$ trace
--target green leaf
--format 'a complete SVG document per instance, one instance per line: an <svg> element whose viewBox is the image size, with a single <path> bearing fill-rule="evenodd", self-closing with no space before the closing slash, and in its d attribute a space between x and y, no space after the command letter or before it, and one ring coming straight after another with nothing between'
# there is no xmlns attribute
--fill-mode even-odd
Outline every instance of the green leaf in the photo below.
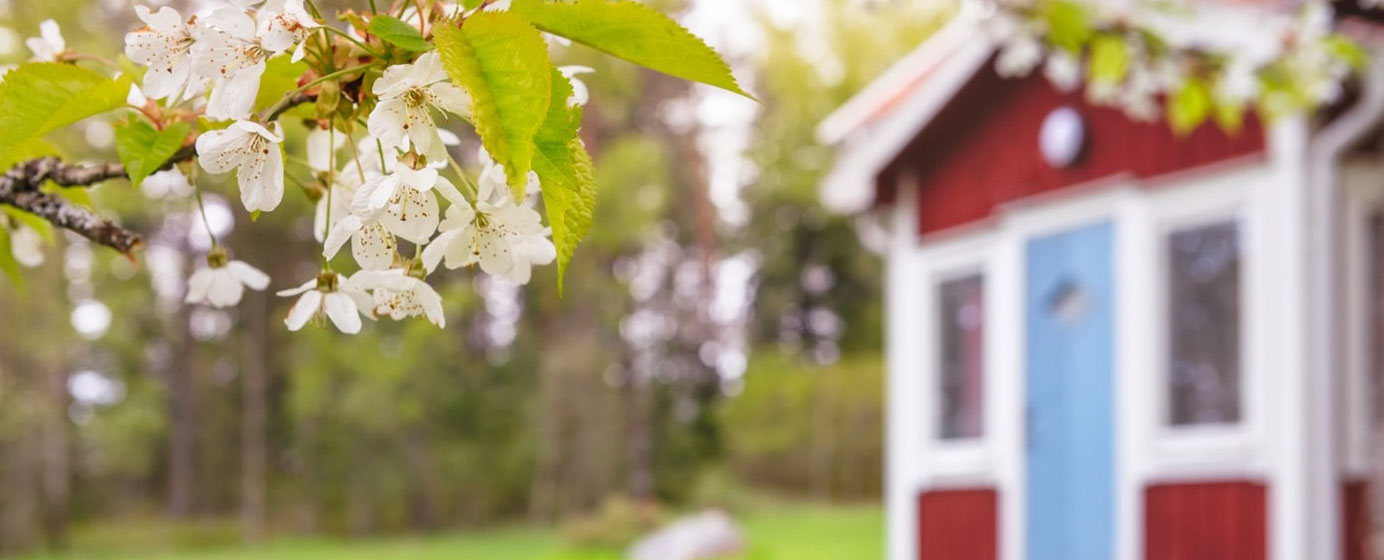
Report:
<svg viewBox="0 0 1384 560"><path fill-rule="evenodd" d="M1167 109L1169 123L1175 132L1179 134L1186 134L1201 124L1210 116L1213 106L1211 87L1204 81L1196 78L1189 78L1177 92L1168 98Z"/></svg>
<svg viewBox="0 0 1384 560"><path fill-rule="evenodd" d="M13 255L11 238L8 229L0 226L0 271L3 271L18 288L22 290L24 285L19 265L17 260Z"/></svg>
<svg viewBox="0 0 1384 560"><path fill-rule="evenodd" d="M50 244L55 244L56 240L52 224L43 218L28 212L11 207L6 206L2 209L12 219L31 228L46 242Z"/></svg>
<svg viewBox="0 0 1384 560"><path fill-rule="evenodd" d="M579 0L575 2L554 2L546 0L513 0L509 11L525 18L543 31L569 39L634 63L677 77L707 84L749 97L754 98L740 88L724 60L703 41L670 18L642 4L624 0Z"/></svg>
<svg viewBox="0 0 1384 560"><path fill-rule="evenodd" d="M304 62L292 62L289 54L283 54L269 59L262 77L254 106L256 112L264 110L278 102L289 92L297 89L299 80L309 69ZM313 109L310 105L302 104L284 114L288 117L313 118Z"/></svg>
<svg viewBox="0 0 1384 560"><path fill-rule="evenodd" d="M159 131L143 119L130 119L128 122L116 128L116 149L121 161L125 166L131 183L137 189L144 179L156 171L181 148L190 131L190 124L185 122L173 123Z"/></svg>
<svg viewBox="0 0 1384 560"><path fill-rule="evenodd" d="M1117 35L1110 35L1102 34L1091 41L1090 60L1090 81L1112 84L1117 84L1123 81L1128 73L1129 59L1129 49L1124 37Z"/></svg>
<svg viewBox="0 0 1384 560"><path fill-rule="evenodd" d="M504 165L509 183L517 198L521 197L533 162L534 136L547 117L552 75L545 42L537 30L515 15L504 12L482 12L467 18L461 29L452 21L440 21L433 32L444 67L452 81L469 92L471 100L471 117L484 146L495 161Z"/></svg>
<svg viewBox="0 0 1384 560"><path fill-rule="evenodd" d="M58 156L62 155L53 144L41 138L36 137L15 146L0 156L0 173L23 161L46 156Z"/></svg>
<svg viewBox="0 0 1384 560"><path fill-rule="evenodd" d="M1324 48L1334 56L1347 64L1356 71L1362 71L1367 64L1369 55L1358 43L1343 35L1333 34L1322 39Z"/></svg>
<svg viewBox="0 0 1384 560"><path fill-rule="evenodd" d="M132 79L127 76L111 80L91 70L73 65L52 63L25 63L7 73L0 83L0 160L7 160L11 151L51 131L124 105Z"/></svg>
<svg viewBox="0 0 1384 560"><path fill-rule="evenodd" d="M1043 4L1043 16L1047 23L1048 29L1048 37L1051 42L1073 54L1079 54L1090 39L1093 33L1090 15L1086 6L1073 0L1054 0Z"/></svg>
<svg viewBox="0 0 1384 560"><path fill-rule="evenodd" d="M554 68L553 74L550 106L547 119L535 138L536 151L534 169L540 180L544 204L558 256L559 293L561 293L566 268L577 246L589 231L592 224L597 196L593 162L577 135L583 113L579 107L569 108L565 102L572 93L571 83Z"/></svg>
<svg viewBox="0 0 1384 560"><path fill-rule="evenodd" d="M1231 134L1237 134L1241 130L1246 109L1245 103L1238 103L1216 102L1214 109L1214 119L1218 126L1224 131Z"/></svg>
<svg viewBox="0 0 1384 560"><path fill-rule="evenodd" d="M420 52L430 50L433 46L426 41L418 30L411 25L395 17L384 14L379 14L372 18L368 27L370 33L391 44L410 51Z"/></svg>

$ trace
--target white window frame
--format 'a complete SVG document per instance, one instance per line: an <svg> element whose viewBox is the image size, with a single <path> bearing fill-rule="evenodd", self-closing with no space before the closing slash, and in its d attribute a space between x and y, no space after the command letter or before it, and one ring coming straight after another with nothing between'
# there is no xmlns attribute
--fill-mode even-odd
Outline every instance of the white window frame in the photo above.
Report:
<svg viewBox="0 0 1384 560"><path fill-rule="evenodd" d="M1169 480L1259 476L1265 470L1265 453L1261 443L1263 386L1259 353L1254 351L1259 339L1259 291L1261 222L1255 218L1254 189L1271 179L1263 166L1252 166L1185 178L1178 184L1148 188L1143 199L1146 218L1136 236L1144 262L1151 264L1151 270L1133 273L1144 277L1141 287L1134 287L1132 293L1143 295L1144 305L1128 310L1145 318L1124 323L1134 332L1124 339L1132 345L1144 345L1143 361L1132 374L1145 384L1147 399L1142 420L1147 435L1142 457L1145 485ZM1168 374L1170 344L1168 326L1170 320L1167 243L1170 235L1181 230L1234 220L1237 225L1240 251L1239 278L1240 307L1239 380L1240 418L1235 423L1175 426L1170 423Z"/></svg>
<svg viewBox="0 0 1384 560"><path fill-rule="evenodd" d="M986 228L921 243L910 257L913 276L918 284L918 305L908 311L917 314L918 347L909 369L921 378L919 403L910 420L920 437L913 443L919 447L924 467L918 479L921 488L938 488L995 485L997 462L994 450L1000 409L996 400L994 327L1002 318L993 304L995 293L993 262L994 234ZM979 437L944 439L940 436L941 404L941 331L939 290L942 283L977 274L981 276L984 307L982 394L982 432Z"/></svg>
<svg viewBox="0 0 1384 560"><path fill-rule="evenodd" d="M1373 295L1384 287L1373 286L1373 266L1371 220L1377 217L1384 221L1384 188L1377 185L1381 166L1374 164L1348 164L1342 166L1345 202L1343 215L1345 243L1344 284L1346 303L1343 319L1346 323L1342 332L1346 339L1343 386L1337 389L1346 407L1342 412L1344 424L1344 447L1341 451L1342 465L1346 475L1358 478L1370 476L1373 467L1371 455L1374 411L1372 379L1375 353L1383 350L1374 348Z"/></svg>

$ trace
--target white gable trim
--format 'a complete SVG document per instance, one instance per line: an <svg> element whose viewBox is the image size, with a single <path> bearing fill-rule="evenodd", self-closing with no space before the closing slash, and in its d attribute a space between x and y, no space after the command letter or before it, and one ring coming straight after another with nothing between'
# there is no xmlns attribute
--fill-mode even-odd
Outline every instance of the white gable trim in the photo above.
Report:
<svg viewBox="0 0 1384 560"><path fill-rule="evenodd" d="M919 87L907 96L898 108L874 127L854 130L841 138L841 145L834 165L823 181L819 191L823 204L830 210L841 213L857 213L868 209L873 204L875 178L881 169L936 116L967 82L988 60L994 49L994 43L977 33L949 58Z"/></svg>

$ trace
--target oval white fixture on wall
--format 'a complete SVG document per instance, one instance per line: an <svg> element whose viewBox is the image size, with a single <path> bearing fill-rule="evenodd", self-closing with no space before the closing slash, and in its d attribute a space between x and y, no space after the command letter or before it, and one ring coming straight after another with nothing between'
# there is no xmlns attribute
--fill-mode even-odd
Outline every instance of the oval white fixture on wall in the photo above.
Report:
<svg viewBox="0 0 1384 560"><path fill-rule="evenodd" d="M1057 107L1045 117L1040 130L1039 145L1044 161L1054 168L1064 168L1075 164L1082 152L1086 141L1085 123L1079 113L1070 107Z"/></svg>

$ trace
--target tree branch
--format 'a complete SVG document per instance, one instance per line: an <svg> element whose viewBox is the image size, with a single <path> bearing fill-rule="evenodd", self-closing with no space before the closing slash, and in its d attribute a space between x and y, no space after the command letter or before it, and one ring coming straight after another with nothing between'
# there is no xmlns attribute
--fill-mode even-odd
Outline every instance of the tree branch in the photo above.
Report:
<svg viewBox="0 0 1384 560"><path fill-rule="evenodd" d="M65 164L57 157L44 157L20 163L0 177L0 202L44 218L56 226L75 232L98 244L109 246L127 255L142 243L139 235L100 217L90 210L73 204L56 195L39 190L39 186L49 179L62 186L85 186L109 179L127 176L124 167L118 164L81 165Z"/></svg>

